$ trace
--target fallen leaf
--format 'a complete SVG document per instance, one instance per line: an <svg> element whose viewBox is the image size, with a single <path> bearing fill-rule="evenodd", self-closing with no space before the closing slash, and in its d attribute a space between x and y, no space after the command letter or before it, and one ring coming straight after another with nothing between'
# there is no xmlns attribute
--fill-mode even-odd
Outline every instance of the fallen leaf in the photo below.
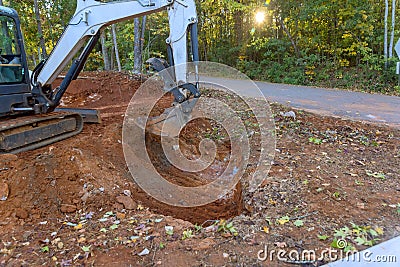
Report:
<svg viewBox="0 0 400 267"><path fill-rule="evenodd" d="M143 251L138 254L140 256L144 256L149 254L150 252L146 247Z"/></svg>
<svg viewBox="0 0 400 267"><path fill-rule="evenodd" d="M289 222L290 219L289 216L284 216L282 217L277 220L279 224L283 225L288 222Z"/></svg>
<svg viewBox="0 0 400 267"><path fill-rule="evenodd" d="M89 246L83 246L81 249L85 252L90 252L90 249L91 245Z"/></svg>
<svg viewBox="0 0 400 267"><path fill-rule="evenodd" d="M174 232L173 231L174 227L173 229L173 226L165 226L165 231L167 235L173 235Z"/></svg>
<svg viewBox="0 0 400 267"><path fill-rule="evenodd" d="M140 236L131 236L130 239L134 242L136 242L139 238L140 240Z"/></svg>
<svg viewBox="0 0 400 267"><path fill-rule="evenodd" d="M384 180L386 179L385 174L381 172L372 172L368 170L366 170L366 174L369 176L371 176L375 178L378 178Z"/></svg>
<svg viewBox="0 0 400 267"><path fill-rule="evenodd" d="M318 235L318 239L321 240L327 240L329 237L330 236L324 235Z"/></svg>
<svg viewBox="0 0 400 267"><path fill-rule="evenodd" d="M293 224L298 227L300 227L304 225L304 222L301 220L296 220Z"/></svg>
<svg viewBox="0 0 400 267"><path fill-rule="evenodd" d="M106 212L105 215L102 216L105 218L107 218L114 215L112 211L108 211L110 212Z"/></svg>
<svg viewBox="0 0 400 267"><path fill-rule="evenodd" d="M381 227L376 227L375 230L376 231L378 235L383 235L384 231Z"/></svg>
<svg viewBox="0 0 400 267"><path fill-rule="evenodd" d="M109 227L110 230L114 230L118 228L118 224L114 224Z"/></svg>
<svg viewBox="0 0 400 267"><path fill-rule="evenodd" d="M126 214L117 212L116 215L117 219L122 220L124 220L126 216Z"/></svg>

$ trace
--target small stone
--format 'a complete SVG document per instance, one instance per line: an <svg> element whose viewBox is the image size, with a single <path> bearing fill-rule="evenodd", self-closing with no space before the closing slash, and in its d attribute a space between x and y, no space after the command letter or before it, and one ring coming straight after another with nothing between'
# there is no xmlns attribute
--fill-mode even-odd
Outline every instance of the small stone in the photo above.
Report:
<svg viewBox="0 0 400 267"><path fill-rule="evenodd" d="M124 195L125 195L129 197L131 196L131 191L129 190L125 190L123 191Z"/></svg>
<svg viewBox="0 0 400 267"><path fill-rule="evenodd" d="M7 183L1 182L0 185L0 201L4 201L7 200L7 199L9 195L9 187Z"/></svg>
<svg viewBox="0 0 400 267"><path fill-rule="evenodd" d="M140 256L144 256L149 254L150 252L146 247L143 251L138 254Z"/></svg>
<svg viewBox="0 0 400 267"><path fill-rule="evenodd" d="M16 208L16 217L20 219L27 219L29 215L27 211L26 210L22 208L18 208L17 210Z"/></svg>
<svg viewBox="0 0 400 267"><path fill-rule="evenodd" d="M117 202L123 205L125 209L130 210L135 210L137 207L137 205L130 197L123 195L116 197Z"/></svg>
<svg viewBox="0 0 400 267"><path fill-rule="evenodd" d="M194 250L205 250L210 248L216 244L214 240L212 238L208 237L209 238L206 238L198 243L198 244L193 247Z"/></svg>
<svg viewBox="0 0 400 267"><path fill-rule="evenodd" d="M229 256L229 254L227 253L223 253L223 258L228 258Z"/></svg>
<svg viewBox="0 0 400 267"><path fill-rule="evenodd" d="M280 115L284 117L289 117L294 119L294 120L296 119L296 115L294 111L290 111L285 113L281 112L280 111Z"/></svg>
<svg viewBox="0 0 400 267"><path fill-rule="evenodd" d="M62 204L60 210L62 211L60 212L67 213L72 213L76 211L77 209L76 205L64 204Z"/></svg>

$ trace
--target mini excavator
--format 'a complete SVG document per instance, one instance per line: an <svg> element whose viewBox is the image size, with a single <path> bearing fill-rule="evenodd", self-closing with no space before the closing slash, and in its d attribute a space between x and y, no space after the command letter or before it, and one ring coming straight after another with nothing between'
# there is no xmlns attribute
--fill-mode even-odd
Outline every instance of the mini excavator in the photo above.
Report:
<svg viewBox="0 0 400 267"><path fill-rule="evenodd" d="M169 19L170 34L166 41L167 45L168 63L154 58L149 61L156 71L161 71L171 66L183 65L183 67L168 69L169 83L174 85L170 91L173 95L175 104L188 106L181 111L191 113L191 105L201 96L197 84L187 83L187 68L184 63L188 62L189 58L194 62L199 62L197 16L194 0L139 0L103 2L92 0L77 0L77 9L61 37L49 56L38 64L31 73L29 69L19 19L17 12L11 8L0 6L0 154L9 153L17 153L34 149L50 144L75 135L81 132L85 121L95 121L98 114L90 110L80 109L62 109L58 107L63 96L71 82L77 78L90 54L100 37L100 33L106 26L137 17L167 10ZM68 65L70 66L59 87L52 89L52 83ZM172 127L163 127L164 130ZM169 121L173 126L174 121Z"/></svg>

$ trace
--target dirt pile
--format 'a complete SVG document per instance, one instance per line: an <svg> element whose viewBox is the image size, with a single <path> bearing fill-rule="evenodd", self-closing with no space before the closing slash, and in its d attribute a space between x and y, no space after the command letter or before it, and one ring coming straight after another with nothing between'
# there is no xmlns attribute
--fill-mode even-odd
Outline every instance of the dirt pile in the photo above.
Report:
<svg viewBox="0 0 400 267"><path fill-rule="evenodd" d="M121 140L123 117L127 106L132 96L141 84L139 79L118 73L97 72L95 73L83 73L79 79L73 82L63 101L63 106L72 107L95 108L99 110L102 118L102 123L98 125L85 125L84 132L75 137L38 150L20 154L16 160L8 161L4 167L1 174L4 178L4 184L8 186L10 191L7 201L2 203L0 214L3 218L13 219L36 220L50 216L62 216L66 213L72 213L78 210L88 210L122 208L131 209L140 203L156 212L195 222L201 223L206 220L231 217L239 214L241 210L240 187L229 201L221 201L205 207L193 208L177 208L159 202L149 196L135 185L127 169L122 151ZM166 161L161 158L162 148L155 137L148 137L153 139L148 141L153 144L149 151L153 158L155 166L171 181L179 182L181 178L186 179L185 186L195 186L198 181L203 182L197 177L187 177L179 171L163 165ZM127 196L123 192L130 192Z"/></svg>

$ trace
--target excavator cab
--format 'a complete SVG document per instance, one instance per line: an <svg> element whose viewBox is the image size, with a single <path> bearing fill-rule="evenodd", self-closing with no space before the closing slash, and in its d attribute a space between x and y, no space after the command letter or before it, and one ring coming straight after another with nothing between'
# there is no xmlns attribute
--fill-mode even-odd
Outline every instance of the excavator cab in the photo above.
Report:
<svg viewBox="0 0 400 267"><path fill-rule="evenodd" d="M0 6L0 153L16 153L33 149L56 142L77 134L82 130L83 122L98 122L98 113L82 109L65 109L57 108L60 104L63 96L71 82L76 79L83 68L87 59L100 37L101 30L111 24L141 16L166 10L169 18L170 34L166 41L170 64L174 66L183 66L175 69L173 75L165 75L165 79L169 82L168 90L173 93L177 105L175 109L167 109L163 115L147 123L156 134L176 135L183 122L188 120L192 108L200 96L200 92L196 85L187 82L188 72L185 64L188 60L188 47L187 42L190 35L192 58L194 62L199 61L197 33L197 16L194 0L176 1L154 0L148 1L126 0L107 1L85 0L77 0L77 10L50 55L36 66L31 75L29 74L20 23L17 12L11 8ZM66 67L70 68L57 88L53 89L51 84ZM158 63L160 72L167 67ZM172 133L164 132L165 129L173 129Z"/></svg>
<svg viewBox="0 0 400 267"><path fill-rule="evenodd" d="M0 116L11 113L14 107L25 106L31 97L31 91L29 81L29 75L26 60L26 55L24 50L23 39L20 27L20 22L17 14L15 10L6 7L0 6L0 87Z"/></svg>
<svg viewBox="0 0 400 267"><path fill-rule="evenodd" d="M0 33L0 41L1 39L0 48L0 83L4 84L11 83L22 83L24 76L24 70L21 64L21 56L20 49L15 21L9 17L4 16L0 18L0 22L2 26Z"/></svg>

